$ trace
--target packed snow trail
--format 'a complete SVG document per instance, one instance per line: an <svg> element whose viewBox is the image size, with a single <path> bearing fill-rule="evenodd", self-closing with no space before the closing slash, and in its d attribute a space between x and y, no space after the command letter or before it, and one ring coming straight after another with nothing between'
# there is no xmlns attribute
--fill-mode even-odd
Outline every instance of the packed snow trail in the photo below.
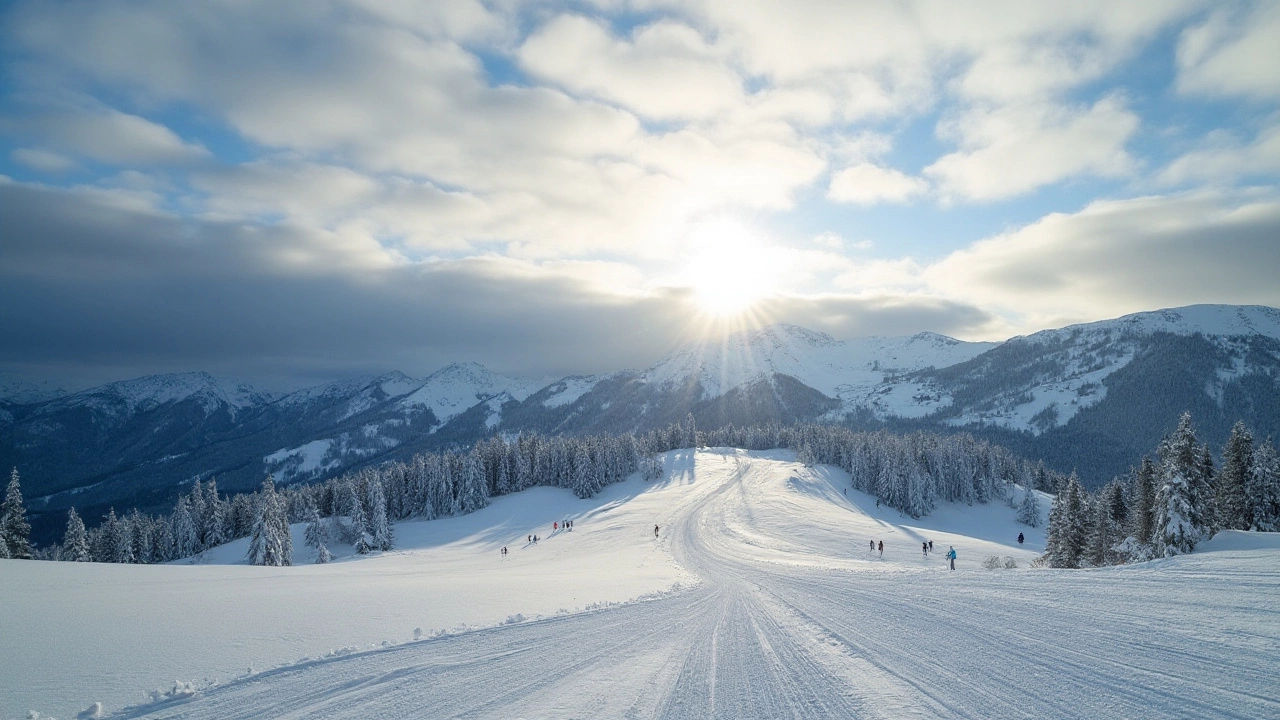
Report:
<svg viewBox="0 0 1280 720"><path fill-rule="evenodd" d="M885 524L862 513L818 472L776 459L699 453L692 480L707 489L660 519L661 538L638 526L633 542L658 542L703 582L686 592L646 602L446 637L282 668L232 681L186 698L122 711L118 717L154 718L365 717L554 718L775 718L1280 717L1274 679L1280 668L1280 621L1274 601L1280 582L1274 554L1240 553L1224 566L1207 554L1142 567L1087 571L981 571L962 545L960 571L947 572L941 555L924 560L909 527ZM867 530L878 527L887 541L885 562L866 554Z"/></svg>

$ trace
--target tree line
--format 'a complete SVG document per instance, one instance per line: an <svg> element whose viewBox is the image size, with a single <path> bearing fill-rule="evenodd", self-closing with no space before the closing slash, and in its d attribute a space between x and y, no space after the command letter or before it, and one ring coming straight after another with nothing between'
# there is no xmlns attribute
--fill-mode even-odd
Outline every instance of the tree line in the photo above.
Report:
<svg viewBox="0 0 1280 720"><path fill-rule="evenodd" d="M1280 459L1269 438L1258 444L1242 421L1236 423L1222 450L1220 469L1208 445L1199 443L1190 413L1183 413L1176 429L1159 444L1154 459L1148 456L1135 468L1092 494L1084 490L1074 475L1060 488L1050 513L1045 560L1050 567L1073 568L1119 564L1187 553L1220 530L1280 531Z"/></svg>
<svg viewBox="0 0 1280 720"><path fill-rule="evenodd" d="M277 488L269 476L257 492L223 496L214 480L193 482L168 515L152 516L134 510L122 516L111 510L98 526L88 530L74 509L70 509L63 542L36 551L25 545L27 533L15 519L22 516L18 476L15 468L0 525L8 556L70 561L156 563L189 557L235 539L249 538L249 562L261 565L292 565L291 524L306 523L304 542L315 549L318 562L332 558L328 545L340 541L363 553L393 548L395 521L463 515L485 507L491 498L537 486L565 487L584 499L638 471L647 481L663 475L662 452L701 446L728 446L754 450L790 448L807 464L832 464L850 473L854 487L915 518L929 513L939 501L979 503L1001 500L1013 504L1015 484L1049 490L1063 483L1060 476L1041 465L1018 458L1005 449L964 434L861 432L829 425L727 427L699 433L691 415L681 422L642 434L572 437L523 433L513 438L494 436L465 449L419 454L407 461L365 468L322 482ZM1033 525L1040 514L1034 506L1026 521Z"/></svg>

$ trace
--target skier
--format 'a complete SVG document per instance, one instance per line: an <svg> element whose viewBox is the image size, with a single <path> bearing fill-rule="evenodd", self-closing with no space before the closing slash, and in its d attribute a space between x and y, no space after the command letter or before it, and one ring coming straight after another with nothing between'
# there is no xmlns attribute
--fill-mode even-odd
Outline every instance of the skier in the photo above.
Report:
<svg viewBox="0 0 1280 720"><path fill-rule="evenodd" d="M1020 532L1017 539L1018 542L1021 546L1024 542L1024 537L1023 533Z"/></svg>
<svg viewBox="0 0 1280 720"><path fill-rule="evenodd" d="M875 543L874 539L869 541L870 545L869 550L870 553L874 553L875 549Z"/></svg>
<svg viewBox="0 0 1280 720"><path fill-rule="evenodd" d="M558 530L559 524L558 526L558 522L553 522L553 532L557 530Z"/></svg>
<svg viewBox="0 0 1280 720"><path fill-rule="evenodd" d="M927 558L928 554L928 543L926 542L922 542L922 550L923 556Z"/></svg>
<svg viewBox="0 0 1280 720"><path fill-rule="evenodd" d="M954 572L955 566L955 562L957 555L954 546L950 546L950 550L945 557L949 560L950 570Z"/></svg>
<svg viewBox="0 0 1280 720"><path fill-rule="evenodd" d="M878 545L879 555L879 556L882 560L883 556L884 546L883 541L880 541Z"/></svg>
<svg viewBox="0 0 1280 720"><path fill-rule="evenodd" d="M659 527L656 523L654 529L655 537L656 539L659 535Z"/></svg>
<svg viewBox="0 0 1280 720"><path fill-rule="evenodd" d="M933 549L933 543L931 539L928 543L929 550L932 551Z"/></svg>
<svg viewBox="0 0 1280 720"><path fill-rule="evenodd" d="M533 539L533 538L532 534L528 534L530 535L527 535L527 543L531 544Z"/></svg>

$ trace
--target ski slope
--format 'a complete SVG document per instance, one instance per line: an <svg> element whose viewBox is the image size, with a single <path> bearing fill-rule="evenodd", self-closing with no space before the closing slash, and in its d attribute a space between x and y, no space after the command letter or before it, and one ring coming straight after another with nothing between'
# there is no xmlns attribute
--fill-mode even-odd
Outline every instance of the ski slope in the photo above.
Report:
<svg viewBox="0 0 1280 720"><path fill-rule="evenodd" d="M1274 535L1223 533L1194 555L1129 567L1082 571L1028 569L1044 535L1013 523L1013 510L1003 505L941 508L931 517L911 521L848 488L847 475L827 467L803 468L786 452L715 450L669 453L665 478L648 485L632 479L587 502L546 487L499 499L489 508L464 518L399 525L402 550L379 557L281 569L227 565L124 567L2 561L0 572L7 652L0 661L0 718L21 717L30 709L69 718L100 700L111 718L594 717L798 717L917 718L1280 717L1275 678L1280 668L1280 540ZM1018 570L982 570L988 555L1015 558ZM174 679L186 682L171 697L145 701L146 689L172 687ZM956 572L947 571L941 555L952 544L960 555ZM574 532L550 532L550 520L575 517ZM230 546L206 561L239 561ZM869 540L885 541L884 557L868 552ZM924 558L919 542L933 539L936 555ZM539 545L524 545L529 532L545 534ZM1026 548L1014 542L1018 530L1028 533Z"/></svg>

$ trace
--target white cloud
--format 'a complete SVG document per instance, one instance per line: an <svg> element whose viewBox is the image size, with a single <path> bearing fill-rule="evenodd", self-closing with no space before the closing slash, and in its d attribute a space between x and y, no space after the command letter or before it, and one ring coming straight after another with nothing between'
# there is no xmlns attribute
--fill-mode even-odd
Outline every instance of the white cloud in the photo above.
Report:
<svg viewBox="0 0 1280 720"><path fill-rule="evenodd" d="M1173 185L1191 182L1230 182L1253 175L1280 173L1280 123L1266 128L1249 144L1241 143L1227 133L1220 133L1209 137L1205 147L1184 154L1168 165L1157 177L1160 182Z"/></svg>
<svg viewBox="0 0 1280 720"><path fill-rule="evenodd" d="M1099 201L1074 214L1051 214L1025 227L974 244L923 270L922 277L932 291L960 302L969 302L1016 319L1025 330L1056 326L1066 323L1114 317L1131 312L1198 303L1280 304L1280 289L1273 280L1280 262L1280 202L1272 193L1261 197L1204 192L1190 195L1144 197L1120 201Z"/></svg>
<svg viewBox="0 0 1280 720"><path fill-rule="evenodd" d="M77 166L74 160L64 155L40 148L17 148L11 154L13 160L32 169L46 173L61 173L73 169Z"/></svg>
<svg viewBox="0 0 1280 720"><path fill-rule="evenodd" d="M944 156L925 169L924 173L936 182L944 196L972 200L993 200L1015 196L1061 180L1080 175L1122 177L1134 171L1135 163L1124 147L1137 130L1141 120L1117 97L1111 95L1084 109L1047 104L1008 105L992 109L971 110L940 126L940 134L958 142L962 150Z"/></svg>
<svg viewBox="0 0 1280 720"><path fill-rule="evenodd" d="M66 153L74 154L104 163L121 166L190 163L208 158L211 154L203 146L183 140L169 128L141 117L109 108L79 109L67 108L35 113L20 120L30 133L40 136L44 142Z"/></svg>
<svg viewBox="0 0 1280 720"><path fill-rule="evenodd" d="M1218 10L1198 25L1184 30L1179 40L1177 59L1179 72L1177 86L1183 93L1221 96L1239 96L1263 100L1272 100L1280 97L1280 64L1277 60L1277 49L1280 45L1280 3L1260 2L1249 5L1247 11L1236 8Z"/></svg>
<svg viewBox="0 0 1280 720"><path fill-rule="evenodd" d="M602 24L582 16L558 16L530 35L517 53L523 67L535 75L552 81L572 91L616 102L646 117L660 119L711 118L743 103L740 77L728 67L720 52L706 43L695 29L673 22L658 22L636 30L631 41L616 40Z"/></svg>
<svg viewBox="0 0 1280 720"><path fill-rule="evenodd" d="M832 201L867 205L881 202L902 203L925 192L929 184L920 178L909 176L895 169L882 167L869 163L861 163L840 171L832 179L826 197Z"/></svg>

